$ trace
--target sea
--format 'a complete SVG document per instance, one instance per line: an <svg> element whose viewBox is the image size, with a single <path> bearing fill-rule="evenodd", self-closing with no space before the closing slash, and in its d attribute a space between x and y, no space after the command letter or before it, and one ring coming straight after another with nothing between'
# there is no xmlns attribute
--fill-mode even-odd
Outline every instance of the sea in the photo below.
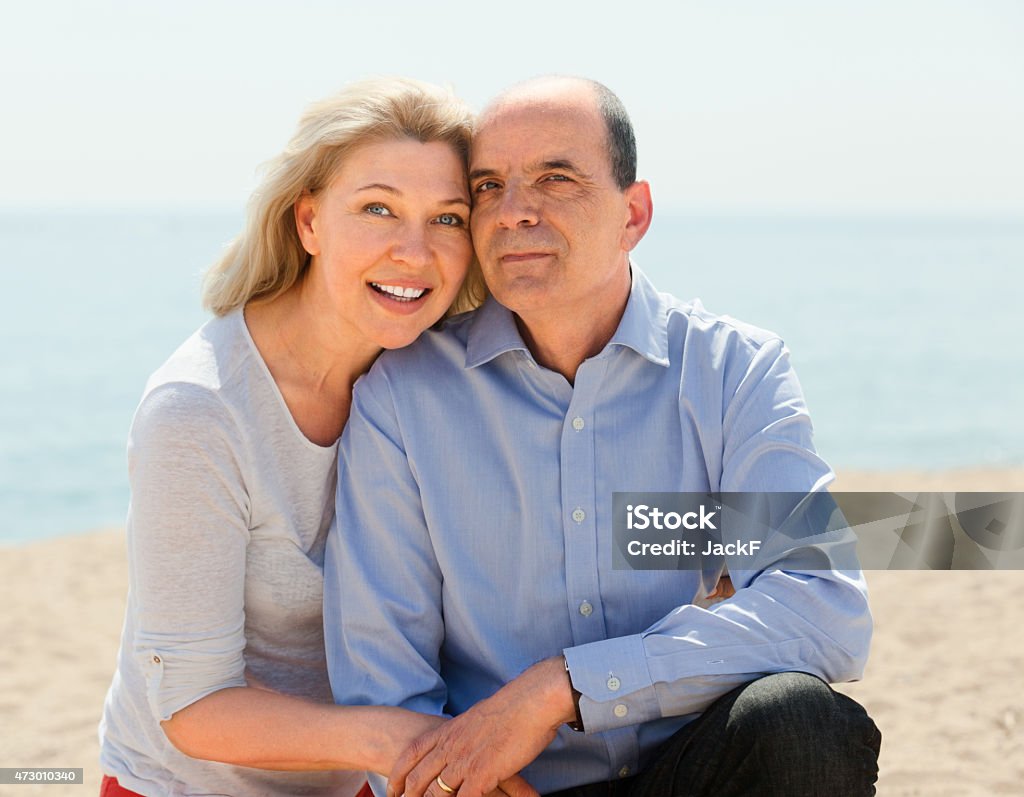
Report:
<svg viewBox="0 0 1024 797"><path fill-rule="evenodd" d="M777 332L787 342L811 412L817 449L836 469L932 469L1024 466L1024 348L1021 340L1024 299L1024 219L677 214L659 214L633 259L661 289L686 299L699 297L707 309ZM243 208L230 206L0 209L0 282L5 298L0 316L0 546L123 524L129 498L125 456L126 433L146 379L206 317L198 299L201 274L242 227Z"/></svg>

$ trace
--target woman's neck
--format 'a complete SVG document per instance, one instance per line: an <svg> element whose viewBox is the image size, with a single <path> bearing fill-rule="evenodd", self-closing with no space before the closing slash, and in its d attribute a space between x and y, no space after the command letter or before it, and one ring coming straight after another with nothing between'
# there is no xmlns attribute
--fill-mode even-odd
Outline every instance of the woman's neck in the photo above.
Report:
<svg viewBox="0 0 1024 797"><path fill-rule="evenodd" d="M245 319L252 338L298 426L311 441L320 445L330 445L340 436L348 417L352 388L356 380L367 371L381 351L380 347L360 337L353 326L318 307L300 282L278 297L268 301L251 302L245 309Z"/></svg>

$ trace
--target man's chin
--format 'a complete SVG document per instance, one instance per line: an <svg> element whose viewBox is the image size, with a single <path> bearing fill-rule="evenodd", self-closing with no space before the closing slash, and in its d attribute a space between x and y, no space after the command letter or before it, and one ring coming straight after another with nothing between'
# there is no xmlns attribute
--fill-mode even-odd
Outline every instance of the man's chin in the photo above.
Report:
<svg viewBox="0 0 1024 797"><path fill-rule="evenodd" d="M500 283L487 282L490 292L500 304L520 315L538 310L549 309L560 302L559 292L550 279L531 275L502 280Z"/></svg>

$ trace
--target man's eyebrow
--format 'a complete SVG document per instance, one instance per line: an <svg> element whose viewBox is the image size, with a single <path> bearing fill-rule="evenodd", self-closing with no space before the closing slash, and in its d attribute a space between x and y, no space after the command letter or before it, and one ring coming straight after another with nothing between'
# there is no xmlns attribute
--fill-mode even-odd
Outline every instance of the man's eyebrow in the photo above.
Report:
<svg viewBox="0 0 1024 797"><path fill-rule="evenodd" d="M557 170L570 172L581 177L588 177L589 175L581 170L569 159L558 158L539 162L533 166L533 170L540 171Z"/></svg>
<svg viewBox="0 0 1024 797"><path fill-rule="evenodd" d="M484 177L491 177L497 174L496 170L489 168L479 168L470 171L468 177L469 181L471 182Z"/></svg>
<svg viewBox="0 0 1024 797"><path fill-rule="evenodd" d="M568 158L555 158L535 162L528 165L527 171L534 172L539 172L552 170L565 171L582 178L588 178L592 176L578 167ZM471 182L482 178L497 176L497 171L490 168L478 168L470 171L469 176Z"/></svg>

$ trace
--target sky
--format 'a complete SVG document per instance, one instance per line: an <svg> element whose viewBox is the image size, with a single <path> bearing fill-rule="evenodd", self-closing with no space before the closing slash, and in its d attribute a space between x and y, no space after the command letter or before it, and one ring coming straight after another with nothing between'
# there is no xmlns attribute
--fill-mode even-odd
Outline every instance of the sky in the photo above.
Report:
<svg viewBox="0 0 1024 797"><path fill-rule="evenodd" d="M264 2L3 2L0 18L0 206L158 203L242 205L257 182L257 166L282 148L304 106L352 80L375 74L401 74L450 85L476 108L509 83L546 72L579 74L602 81L620 95L633 117L639 143L641 175L652 182L656 205L663 210L745 213L964 215L1024 218L1024 3L1013 0L902 0L730 2L602 2L426 3Z"/></svg>

